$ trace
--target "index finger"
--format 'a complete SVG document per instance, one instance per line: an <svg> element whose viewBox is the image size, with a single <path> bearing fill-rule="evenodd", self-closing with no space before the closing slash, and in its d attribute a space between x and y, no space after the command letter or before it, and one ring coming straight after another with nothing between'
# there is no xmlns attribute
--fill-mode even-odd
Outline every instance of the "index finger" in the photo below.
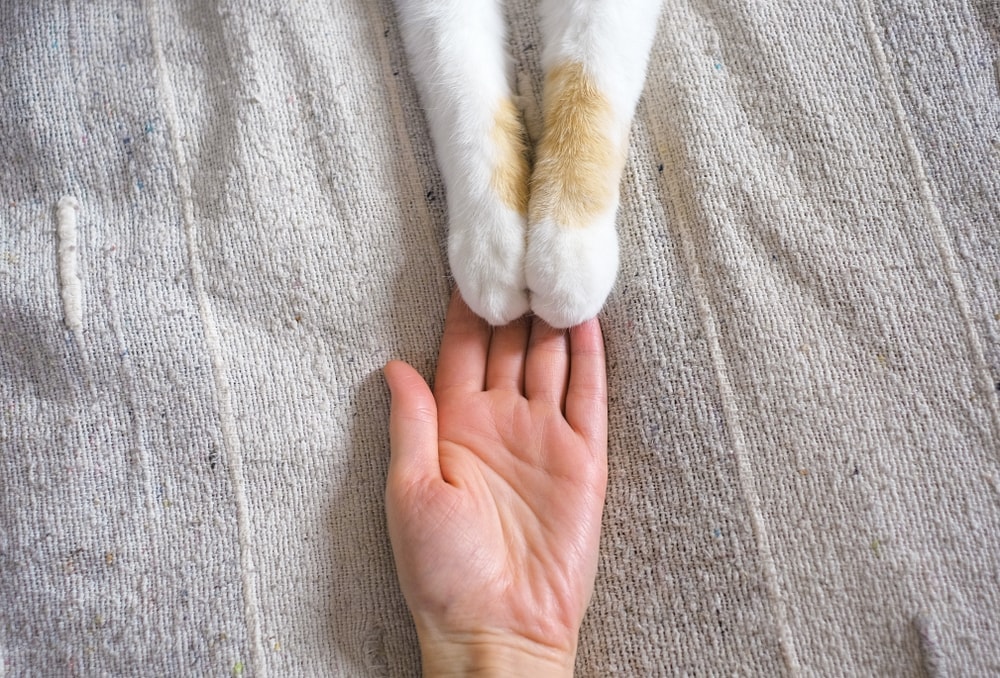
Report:
<svg viewBox="0 0 1000 678"><path fill-rule="evenodd" d="M570 373L565 408L567 422L577 431L592 441L606 445L608 411L607 394L606 359L603 338L599 322L594 318L570 329L569 333L570 355Z"/></svg>
<svg viewBox="0 0 1000 678"><path fill-rule="evenodd" d="M434 392L436 396L447 390L454 388L470 392L482 391L485 387L486 367L491 330L488 324L473 313L456 290L452 295L445 322L434 386Z"/></svg>

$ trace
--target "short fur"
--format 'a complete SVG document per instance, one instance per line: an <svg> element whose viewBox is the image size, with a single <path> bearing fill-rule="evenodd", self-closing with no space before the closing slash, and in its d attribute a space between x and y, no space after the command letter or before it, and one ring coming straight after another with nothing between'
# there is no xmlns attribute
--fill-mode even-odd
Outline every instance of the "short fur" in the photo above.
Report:
<svg viewBox="0 0 1000 678"><path fill-rule="evenodd" d="M532 169L527 136L511 86L500 0L396 0L410 67L424 103L437 158L446 187L449 216L449 257L452 272L466 302L491 324L504 324L531 310L555 327L570 327L597 314L613 287L619 263L615 227L620 179L626 156L628 131L642 87L661 0L539 0L539 25L543 38L543 126Z"/></svg>

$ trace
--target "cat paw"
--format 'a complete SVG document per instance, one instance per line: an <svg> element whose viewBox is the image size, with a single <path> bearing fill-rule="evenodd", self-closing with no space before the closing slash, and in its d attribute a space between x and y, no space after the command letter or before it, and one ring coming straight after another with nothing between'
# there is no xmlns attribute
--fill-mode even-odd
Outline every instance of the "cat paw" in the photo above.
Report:
<svg viewBox="0 0 1000 678"><path fill-rule="evenodd" d="M464 227L452 220L449 241L449 259L452 273L463 298L473 312L494 326L504 325L524 315L530 308L524 269L526 219L512 210L485 210L490 216L470 219Z"/></svg>
<svg viewBox="0 0 1000 678"><path fill-rule="evenodd" d="M625 140L612 103L581 63L568 62L554 67L547 72L544 88L544 130L538 146L530 185L529 234L526 261L526 275L533 312L555 328L570 327L596 316L614 285L618 267L618 248L615 220L619 199L618 187L625 160Z"/></svg>
<svg viewBox="0 0 1000 678"><path fill-rule="evenodd" d="M531 226L525 264L526 281L528 286L532 311L554 328L565 328L575 326L597 315L614 286L618 268L618 244L615 226L615 211L612 211L585 225L564 226L549 218L543 218Z"/></svg>

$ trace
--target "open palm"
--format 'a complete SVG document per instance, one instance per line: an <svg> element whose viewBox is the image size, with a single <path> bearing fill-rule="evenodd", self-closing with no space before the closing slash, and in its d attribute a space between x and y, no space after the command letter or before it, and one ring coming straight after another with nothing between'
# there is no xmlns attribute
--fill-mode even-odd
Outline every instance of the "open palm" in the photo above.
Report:
<svg viewBox="0 0 1000 678"><path fill-rule="evenodd" d="M387 488L388 523L401 586L415 620L423 651L437 643L507 643L541 655L573 658L579 626L593 589L606 480L606 380L602 339L596 320L566 331L553 330L541 321L521 320L496 329L476 318L456 293L448 312L433 394L418 373L405 363L393 362L385 367L393 398L390 426L392 453Z"/></svg>

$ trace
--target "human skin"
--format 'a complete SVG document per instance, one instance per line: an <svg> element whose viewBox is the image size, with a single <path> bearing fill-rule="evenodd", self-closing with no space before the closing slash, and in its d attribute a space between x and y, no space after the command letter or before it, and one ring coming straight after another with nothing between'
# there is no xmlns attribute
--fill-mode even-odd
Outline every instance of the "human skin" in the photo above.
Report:
<svg viewBox="0 0 1000 678"><path fill-rule="evenodd" d="M383 370L392 394L390 421L391 454L386 491L387 519L400 586L415 621L425 676L471 675L572 676L579 629L594 587L607 473L607 397L604 347L596 319L567 330L554 330L541 320L524 318L494 329L473 314L456 292L449 306L433 390L409 364L393 360Z"/></svg>

